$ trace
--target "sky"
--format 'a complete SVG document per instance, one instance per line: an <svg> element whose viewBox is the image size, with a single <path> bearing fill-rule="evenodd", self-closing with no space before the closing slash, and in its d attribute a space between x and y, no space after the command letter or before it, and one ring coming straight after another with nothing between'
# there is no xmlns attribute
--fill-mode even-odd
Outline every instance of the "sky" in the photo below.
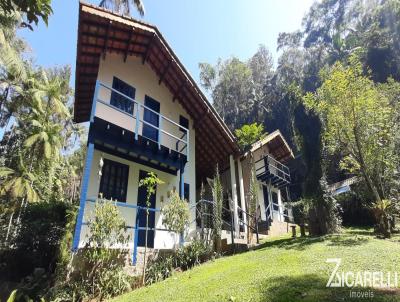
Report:
<svg viewBox="0 0 400 302"><path fill-rule="evenodd" d="M314 0L180 0L142 0L147 14L142 18L134 11L134 17L157 26L181 61L197 82L199 82L199 73L198 62L204 62L215 64L219 58L226 59L234 55L243 60L250 58L256 51L260 44L265 44L277 62L276 44L279 32L291 32L300 28L302 19ZM45 67L70 65L74 76L75 67L78 13L78 0L52 0L52 6L54 13L49 19L48 27L41 23L31 31L22 28L19 33L29 44L37 64ZM72 76L71 84L74 88L74 77ZM87 2L97 4L101 0Z"/></svg>

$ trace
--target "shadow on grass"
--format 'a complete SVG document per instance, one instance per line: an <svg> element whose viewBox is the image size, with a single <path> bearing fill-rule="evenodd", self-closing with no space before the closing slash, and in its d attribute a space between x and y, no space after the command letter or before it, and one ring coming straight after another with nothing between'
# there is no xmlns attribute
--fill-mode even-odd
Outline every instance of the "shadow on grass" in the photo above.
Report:
<svg viewBox="0 0 400 302"><path fill-rule="evenodd" d="M361 245L367 243L370 239L371 238L365 237L356 237L352 236L350 237L343 234L339 234L341 235L330 236L328 246L356 246Z"/></svg>
<svg viewBox="0 0 400 302"><path fill-rule="evenodd" d="M261 302L294 302L298 301L307 302L318 302L322 301L326 302L347 301L358 301L362 300L386 302L391 301L399 301L400 299L398 292L385 292L380 290L364 288L327 288L326 284L329 276L323 277L311 274L306 275L277 277L279 278L266 279L260 286L259 290L262 296Z"/></svg>
<svg viewBox="0 0 400 302"><path fill-rule="evenodd" d="M279 239L272 241L268 241L262 244L255 249L260 249L274 247L289 249L303 250L308 246L317 243L325 241L326 238L323 236L321 237L303 237L291 238Z"/></svg>
<svg viewBox="0 0 400 302"><path fill-rule="evenodd" d="M346 234L357 235L373 236L375 235L373 229L368 228L362 229L352 229L350 228L345 231Z"/></svg>

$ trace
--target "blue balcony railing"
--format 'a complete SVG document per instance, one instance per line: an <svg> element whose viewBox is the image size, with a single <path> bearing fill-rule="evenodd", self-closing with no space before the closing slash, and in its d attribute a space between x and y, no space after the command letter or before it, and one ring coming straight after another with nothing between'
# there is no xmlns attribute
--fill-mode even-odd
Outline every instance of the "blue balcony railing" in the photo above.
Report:
<svg viewBox="0 0 400 302"><path fill-rule="evenodd" d="M186 156L189 161L189 129L177 123L171 119L150 108L119 91L97 80L94 94L90 121L94 122L94 117L98 117L130 131L135 134L135 140L138 140L139 136L143 137L151 141L156 143L159 147L164 146ZM115 103L115 96L118 96L118 104ZM114 95L114 101L111 105L112 95Z"/></svg>

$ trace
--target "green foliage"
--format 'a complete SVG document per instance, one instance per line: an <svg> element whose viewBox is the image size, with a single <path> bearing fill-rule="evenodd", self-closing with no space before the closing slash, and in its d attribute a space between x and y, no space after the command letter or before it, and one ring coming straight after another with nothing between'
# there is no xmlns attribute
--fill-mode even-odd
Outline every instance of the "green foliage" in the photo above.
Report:
<svg viewBox="0 0 400 302"><path fill-rule="evenodd" d="M382 189L393 176L399 161L395 148L395 139L399 130L395 113L387 96L367 77L362 75L362 66L356 57L352 57L348 67L338 62L325 76L324 82L315 94L309 94L304 98L305 104L319 114L323 122L324 130L323 140L329 153L333 153L339 150L343 156L340 162L341 169L353 174L359 175L363 178L375 200L385 199L385 194L388 190Z"/></svg>
<svg viewBox="0 0 400 302"><path fill-rule="evenodd" d="M172 191L169 203L164 206L162 210L162 222L165 227L170 230L179 234L183 233L189 224L190 215L188 202L180 197L178 193Z"/></svg>
<svg viewBox="0 0 400 302"><path fill-rule="evenodd" d="M256 178L255 168L254 167L254 163L252 162L251 178L250 181L248 197L247 202L248 213L254 217L253 219L249 217L250 221L248 221L249 225L253 228L257 227L256 226L257 220L257 205L259 204L258 197L258 182ZM251 228L248 228L249 233L248 234L248 239L250 243L253 237L253 232Z"/></svg>
<svg viewBox="0 0 400 302"><path fill-rule="evenodd" d="M163 184L163 181L158 178L155 174L154 172L149 172L146 178L140 180L139 185L139 187L145 187L147 191L146 198L146 206L149 207L150 207L150 200L151 196L155 194L156 192L157 185L162 184Z"/></svg>
<svg viewBox="0 0 400 302"><path fill-rule="evenodd" d="M237 301L252 301L297 302L301 301L316 302L359 301L359 298L349 299L349 288L327 288L326 284L334 265L325 262L334 255L343 259L338 273L351 271L358 272L371 270L371 266L377 267L378 271L393 272L399 258L400 248L398 241L400 238L399 234L393 234L394 238L383 240L375 238L372 229L364 228L343 229L343 233L318 237L290 238L290 233L287 236L267 239L259 248L249 252L219 259L200 266L190 271L175 275L166 281L142 289L136 290L116 298L114 302L149 301L180 302L193 301L229 301L230 297L235 297ZM370 301L393 302L397 299L391 291L380 291L376 290Z"/></svg>
<svg viewBox="0 0 400 302"><path fill-rule="evenodd" d="M139 187L145 187L147 191L146 194L146 207L148 208L151 206L150 201L151 196L153 196L156 192L157 185L162 184L163 184L163 181L156 176L154 172L149 172L146 178L140 180L139 185ZM146 270L146 256L147 252L148 236L148 229L149 211L150 210L146 209L146 223L145 238L145 242L144 259L143 270L142 283L145 284L146 276L145 278Z"/></svg>
<svg viewBox="0 0 400 302"><path fill-rule="evenodd" d="M125 247L129 239L129 235L127 235L125 222L114 202L104 199L100 199L96 201L94 210L89 217L88 227L89 227L86 246L76 255L77 259L73 259L75 268L72 272L68 270L64 271L64 282L60 277L59 282L51 293L52 297L62 301L89 299L103 300L122 293L131 288L131 279L124 270L126 252Z"/></svg>
<svg viewBox="0 0 400 302"><path fill-rule="evenodd" d="M27 20L28 24L24 24L32 29L30 23L34 22L37 25L39 21L39 18L43 20L47 26L49 16L53 13L51 6L51 0L32 0L28 1L24 0L0 0L0 6L1 10L6 14L4 15L12 14L16 12L19 12L26 15Z"/></svg>
<svg viewBox="0 0 400 302"><path fill-rule="evenodd" d="M142 0L101 0L99 4L100 7L104 7L112 10L118 13L120 13L126 16L130 16L131 14L131 2L139 14L143 17L145 13L145 9Z"/></svg>
<svg viewBox="0 0 400 302"><path fill-rule="evenodd" d="M176 253L175 258L176 266L183 270L186 270L191 268L194 266L204 262L212 258L213 252L211 246L204 241L195 239L191 243L179 249Z"/></svg>
<svg viewBox="0 0 400 302"><path fill-rule="evenodd" d="M197 239L192 241L189 245L184 246L175 251L170 255L159 256L151 261L146 272L146 284L150 284L161 281L171 276L174 270L178 269L183 270L187 270L195 266L212 259L213 255L212 247L205 242Z"/></svg>
<svg viewBox="0 0 400 302"><path fill-rule="evenodd" d="M223 195L223 189L219 172L219 168L217 164L216 168L215 175L212 181L211 188L213 196L213 207L212 209L213 223L212 222L214 246L215 250L219 253L221 248L221 242L222 222L222 217Z"/></svg>
<svg viewBox="0 0 400 302"><path fill-rule="evenodd" d="M239 129L235 129L235 134L238 140L239 145L242 149L246 149L247 148L260 139L264 134L264 128L262 124L253 123L253 124L244 125Z"/></svg>
<svg viewBox="0 0 400 302"><path fill-rule="evenodd" d="M157 256L159 257L149 260L148 266L146 270L146 282L145 280L146 285L149 285L163 280L171 276L175 268L174 266L175 262L173 256Z"/></svg>

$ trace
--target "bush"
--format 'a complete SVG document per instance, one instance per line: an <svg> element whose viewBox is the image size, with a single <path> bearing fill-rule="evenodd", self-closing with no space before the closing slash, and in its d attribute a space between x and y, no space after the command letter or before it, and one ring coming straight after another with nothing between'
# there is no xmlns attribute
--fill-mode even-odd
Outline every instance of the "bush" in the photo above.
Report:
<svg viewBox="0 0 400 302"><path fill-rule="evenodd" d="M101 300L110 298L123 293L129 289L134 279L126 274L124 270L126 253L125 249L115 248L117 244L124 246L129 238L125 235L126 227L117 207L113 202L101 199L96 202L93 218L89 222L89 235L85 248L81 249L74 260L74 265L75 271L68 270L65 272L64 281L57 285L57 287L52 289L51 297L57 301L62 301Z"/></svg>
<svg viewBox="0 0 400 302"><path fill-rule="evenodd" d="M172 273L174 269L174 257L172 256L160 256L150 261L146 270L146 284L150 284L161 281L169 277Z"/></svg>
<svg viewBox="0 0 400 302"><path fill-rule="evenodd" d="M149 284L161 281L170 276L174 270L178 269L185 270L192 268L194 266L207 261L213 258L214 254L211 246L200 240L195 240L188 245L180 248L172 253L172 255L166 256L160 256L150 261L148 267L146 271L146 284Z"/></svg>
<svg viewBox="0 0 400 302"><path fill-rule="evenodd" d="M190 269L192 267L208 260L213 256L213 251L210 245L207 245L204 241L198 240L192 241L192 243L177 250L176 255L176 266L184 270Z"/></svg>

